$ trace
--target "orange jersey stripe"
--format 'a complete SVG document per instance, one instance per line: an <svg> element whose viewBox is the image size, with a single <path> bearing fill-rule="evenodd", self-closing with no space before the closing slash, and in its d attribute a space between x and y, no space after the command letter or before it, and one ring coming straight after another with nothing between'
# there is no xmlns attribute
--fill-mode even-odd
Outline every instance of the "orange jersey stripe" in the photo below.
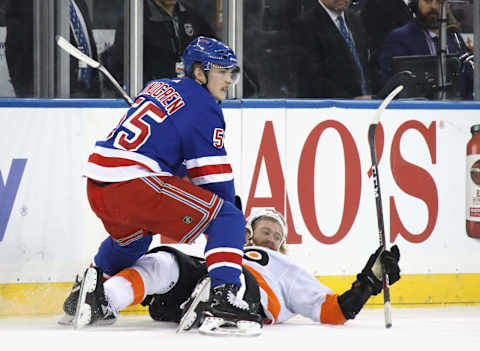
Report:
<svg viewBox="0 0 480 351"><path fill-rule="evenodd" d="M249 266L245 265L244 267L249 270L252 275L254 276L258 283L260 288L266 292L268 299L268 304L267 308L273 317L273 321L266 321L265 324L272 324L276 322L281 309L281 305L279 299L271 288L259 272Z"/></svg>
<svg viewBox="0 0 480 351"><path fill-rule="evenodd" d="M338 295L333 295L327 294L324 302L321 307L321 312L320 319L321 323L332 324L343 324L347 321L343 314L338 303Z"/></svg>
<svg viewBox="0 0 480 351"><path fill-rule="evenodd" d="M132 286L134 297L134 299L131 305L135 305L140 303L143 300L145 291L143 281L140 275L137 270L131 268L127 268L118 273L117 275L122 277L130 282Z"/></svg>

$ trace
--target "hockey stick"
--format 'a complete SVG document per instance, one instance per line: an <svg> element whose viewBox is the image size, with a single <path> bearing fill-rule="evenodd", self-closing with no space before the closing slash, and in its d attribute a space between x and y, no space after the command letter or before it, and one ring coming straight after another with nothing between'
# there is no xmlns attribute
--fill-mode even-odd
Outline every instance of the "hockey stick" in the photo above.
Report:
<svg viewBox="0 0 480 351"><path fill-rule="evenodd" d="M68 41L60 35L57 35L56 38L57 45L65 51L79 60L85 63L89 66L100 71L107 77L124 99L130 106L133 105L133 101L126 93L115 79L105 67L98 62L83 53L75 47Z"/></svg>
<svg viewBox="0 0 480 351"><path fill-rule="evenodd" d="M383 211L381 196L380 185L378 170L378 162L376 150L376 140L375 142L376 131L381 115L391 101L403 90L403 86L398 86L387 96L376 111L375 116L369 127L368 136L372 165L372 176L374 188L379 236L379 240L380 244L385 250L387 246L385 238L384 226ZM389 329L392 325L391 311L390 292L388 275L384 273L383 278L384 304L385 327Z"/></svg>

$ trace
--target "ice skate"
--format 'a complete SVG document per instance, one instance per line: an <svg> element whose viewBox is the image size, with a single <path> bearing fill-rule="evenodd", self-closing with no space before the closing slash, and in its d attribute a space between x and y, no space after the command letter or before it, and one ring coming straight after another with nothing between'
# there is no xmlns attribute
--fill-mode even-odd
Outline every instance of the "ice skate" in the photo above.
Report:
<svg viewBox="0 0 480 351"><path fill-rule="evenodd" d="M73 320L73 326L75 329L79 329L87 325L106 325L114 323L116 320L116 314L110 307L104 293L102 269L96 267L91 267L86 270L80 286L78 301L76 306L74 319Z"/></svg>
<svg viewBox="0 0 480 351"><path fill-rule="evenodd" d="M186 330L199 326L203 319L203 312L209 305L210 294L210 290L211 282L209 276L200 281L197 285L193 291L189 299L184 302L181 307L184 312L178 326L176 331L177 333Z"/></svg>
<svg viewBox="0 0 480 351"><path fill-rule="evenodd" d="M63 306L64 314L58 322L58 324L67 326L71 326L73 324L73 320L75 315L76 307L80 291L81 284L81 280L78 274L77 274L71 291L69 295L64 302Z"/></svg>
<svg viewBox="0 0 480 351"><path fill-rule="evenodd" d="M237 296L238 286L231 284L226 284L215 287L211 291L210 304L203 313L204 319L199 329L199 333L207 335L230 335L253 336L260 335L263 324L263 320L261 316L255 312L251 310L247 302Z"/></svg>

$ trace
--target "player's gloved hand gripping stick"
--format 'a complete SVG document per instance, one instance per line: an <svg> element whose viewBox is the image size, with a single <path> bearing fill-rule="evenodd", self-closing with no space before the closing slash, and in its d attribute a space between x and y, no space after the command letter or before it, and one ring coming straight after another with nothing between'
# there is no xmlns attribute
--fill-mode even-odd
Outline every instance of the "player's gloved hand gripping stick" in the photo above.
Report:
<svg viewBox="0 0 480 351"><path fill-rule="evenodd" d="M385 238L383 214L378 167L378 160L376 150L376 140L375 142L376 131L379 121L381 115L391 101L403 90L403 86L398 86L386 97L377 110L374 118L369 127L368 136L372 165L372 175L375 197L380 246L385 250L387 249L387 244ZM389 277L388 272L383 272L384 309L385 311L385 327L388 328L392 327L391 312L390 291L389 286Z"/></svg>

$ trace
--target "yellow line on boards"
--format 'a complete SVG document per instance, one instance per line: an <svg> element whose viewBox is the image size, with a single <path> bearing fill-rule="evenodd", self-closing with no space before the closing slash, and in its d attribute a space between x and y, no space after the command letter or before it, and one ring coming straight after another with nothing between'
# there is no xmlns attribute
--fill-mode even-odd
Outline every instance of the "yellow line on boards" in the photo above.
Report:
<svg viewBox="0 0 480 351"><path fill-rule="evenodd" d="M418 307L422 306L450 304L480 304L480 274L416 274L414 275L402 275L401 279L390 288L392 305L396 306L405 305L414 305ZM323 284L329 287L337 294L341 294L350 288L356 276L317 276L317 279ZM383 294L382 293L369 299L366 305L383 305Z"/></svg>
<svg viewBox="0 0 480 351"><path fill-rule="evenodd" d="M400 281L391 287L391 302L394 307L419 307L445 305L467 305L480 304L480 274L419 274L417 275L403 275ZM68 295L72 286L73 282L63 282L61 283L30 283L0 284L0 317L19 316L53 315L62 313L63 302ZM337 294L341 294L350 288L356 276L317 276L318 281L329 287ZM367 307L376 307L383 306L383 295L379 294L368 301ZM140 305L127 307L122 313L144 313L148 310Z"/></svg>

